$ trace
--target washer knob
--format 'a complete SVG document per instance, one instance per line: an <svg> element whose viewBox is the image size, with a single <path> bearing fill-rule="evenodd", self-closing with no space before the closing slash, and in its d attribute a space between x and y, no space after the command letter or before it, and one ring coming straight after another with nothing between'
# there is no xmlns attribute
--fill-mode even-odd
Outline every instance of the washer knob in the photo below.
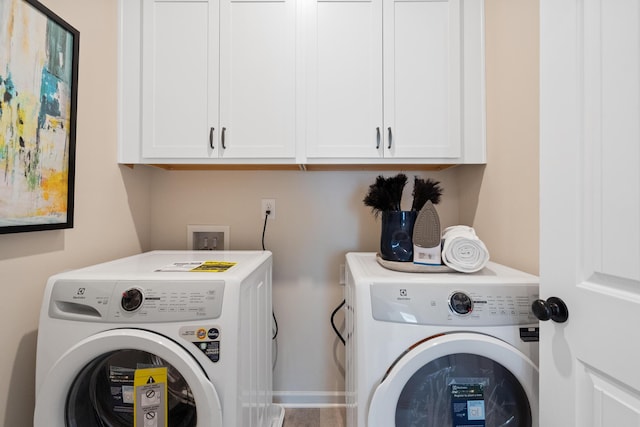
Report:
<svg viewBox="0 0 640 427"><path fill-rule="evenodd" d="M138 310L141 306L144 300L144 296L141 290L136 288L130 288L123 292L121 300L121 305L124 310L128 312L132 312Z"/></svg>
<svg viewBox="0 0 640 427"><path fill-rule="evenodd" d="M456 292L451 295L449 302L449 306L452 311L457 314L462 315L470 314L473 310L473 301L468 295L463 292Z"/></svg>

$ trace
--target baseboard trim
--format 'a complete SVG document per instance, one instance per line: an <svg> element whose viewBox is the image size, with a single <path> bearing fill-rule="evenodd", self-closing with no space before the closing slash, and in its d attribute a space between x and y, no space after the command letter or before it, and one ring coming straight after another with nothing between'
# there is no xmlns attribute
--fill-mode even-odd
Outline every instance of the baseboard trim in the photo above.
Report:
<svg viewBox="0 0 640 427"><path fill-rule="evenodd" d="M340 407L345 406L345 392L323 392L275 391L273 393L273 402L279 404L286 408L317 408Z"/></svg>

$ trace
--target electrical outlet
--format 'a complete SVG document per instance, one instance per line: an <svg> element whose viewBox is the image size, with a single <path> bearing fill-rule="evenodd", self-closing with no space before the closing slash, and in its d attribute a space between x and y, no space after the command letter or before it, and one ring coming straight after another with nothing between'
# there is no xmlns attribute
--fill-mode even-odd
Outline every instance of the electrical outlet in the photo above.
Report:
<svg viewBox="0 0 640 427"><path fill-rule="evenodd" d="M276 200L274 199L262 199L261 202L261 218L263 218L267 215L266 211L270 211L269 215L269 219L271 220L275 219L276 215Z"/></svg>

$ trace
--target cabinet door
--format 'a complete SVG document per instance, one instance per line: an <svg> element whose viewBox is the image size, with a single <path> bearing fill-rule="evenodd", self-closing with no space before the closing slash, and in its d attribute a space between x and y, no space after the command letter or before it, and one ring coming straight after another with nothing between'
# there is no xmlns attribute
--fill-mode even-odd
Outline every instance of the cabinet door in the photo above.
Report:
<svg viewBox="0 0 640 427"><path fill-rule="evenodd" d="M295 57L295 0L221 0L220 44L220 128L221 158L290 158L295 156L295 86L296 82Z"/></svg>
<svg viewBox="0 0 640 427"><path fill-rule="evenodd" d="M385 157L424 158L455 158L461 156L461 44L462 18L459 0L438 1L410 0L385 0L384 7L384 97Z"/></svg>
<svg viewBox="0 0 640 427"><path fill-rule="evenodd" d="M381 157L383 152L382 103L382 0L315 0L310 3L311 10L305 23L307 27L307 93L308 101L306 114L307 120L307 158L372 158Z"/></svg>
<svg viewBox="0 0 640 427"><path fill-rule="evenodd" d="M218 110L218 16L218 4L216 0L143 0L142 66L142 155L146 158L199 158L216 157L219 150L216 142Z"/></svg>

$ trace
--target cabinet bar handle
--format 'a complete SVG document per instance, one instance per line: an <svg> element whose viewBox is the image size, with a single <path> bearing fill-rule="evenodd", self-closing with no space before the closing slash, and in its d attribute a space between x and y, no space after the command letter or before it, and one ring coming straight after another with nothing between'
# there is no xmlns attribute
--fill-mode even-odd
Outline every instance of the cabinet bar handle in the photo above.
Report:
<svg viewBox="0 0 640 427"><path fill-rule="evenodd" d="M222 129L221 140L222 148L225 149L226 149L225 140L225 135L226 129L224 126Z"/></svg>
<svg viewBox="0 0 640 427"><path fill-rule="evenodd" d="M392 131L390 126L388 129L388 137L389 143L387 148L390 149L391 149L392 145Z"/></svg>
<svg viewBox="0 0 640 427"><path fill-rule="evenodd" d="M216 128L212 127L210 128L209 139L209 144L211 149L213 150L215 147L214 148L213 136L215 129Z"/></svg>
<svg viewBox="0 0 640 427"><path fill-rule="evenodd" d="M380 147L381 134L380 133L380 127L377 127L376 130L376 149L379 149Z"/></svg>

